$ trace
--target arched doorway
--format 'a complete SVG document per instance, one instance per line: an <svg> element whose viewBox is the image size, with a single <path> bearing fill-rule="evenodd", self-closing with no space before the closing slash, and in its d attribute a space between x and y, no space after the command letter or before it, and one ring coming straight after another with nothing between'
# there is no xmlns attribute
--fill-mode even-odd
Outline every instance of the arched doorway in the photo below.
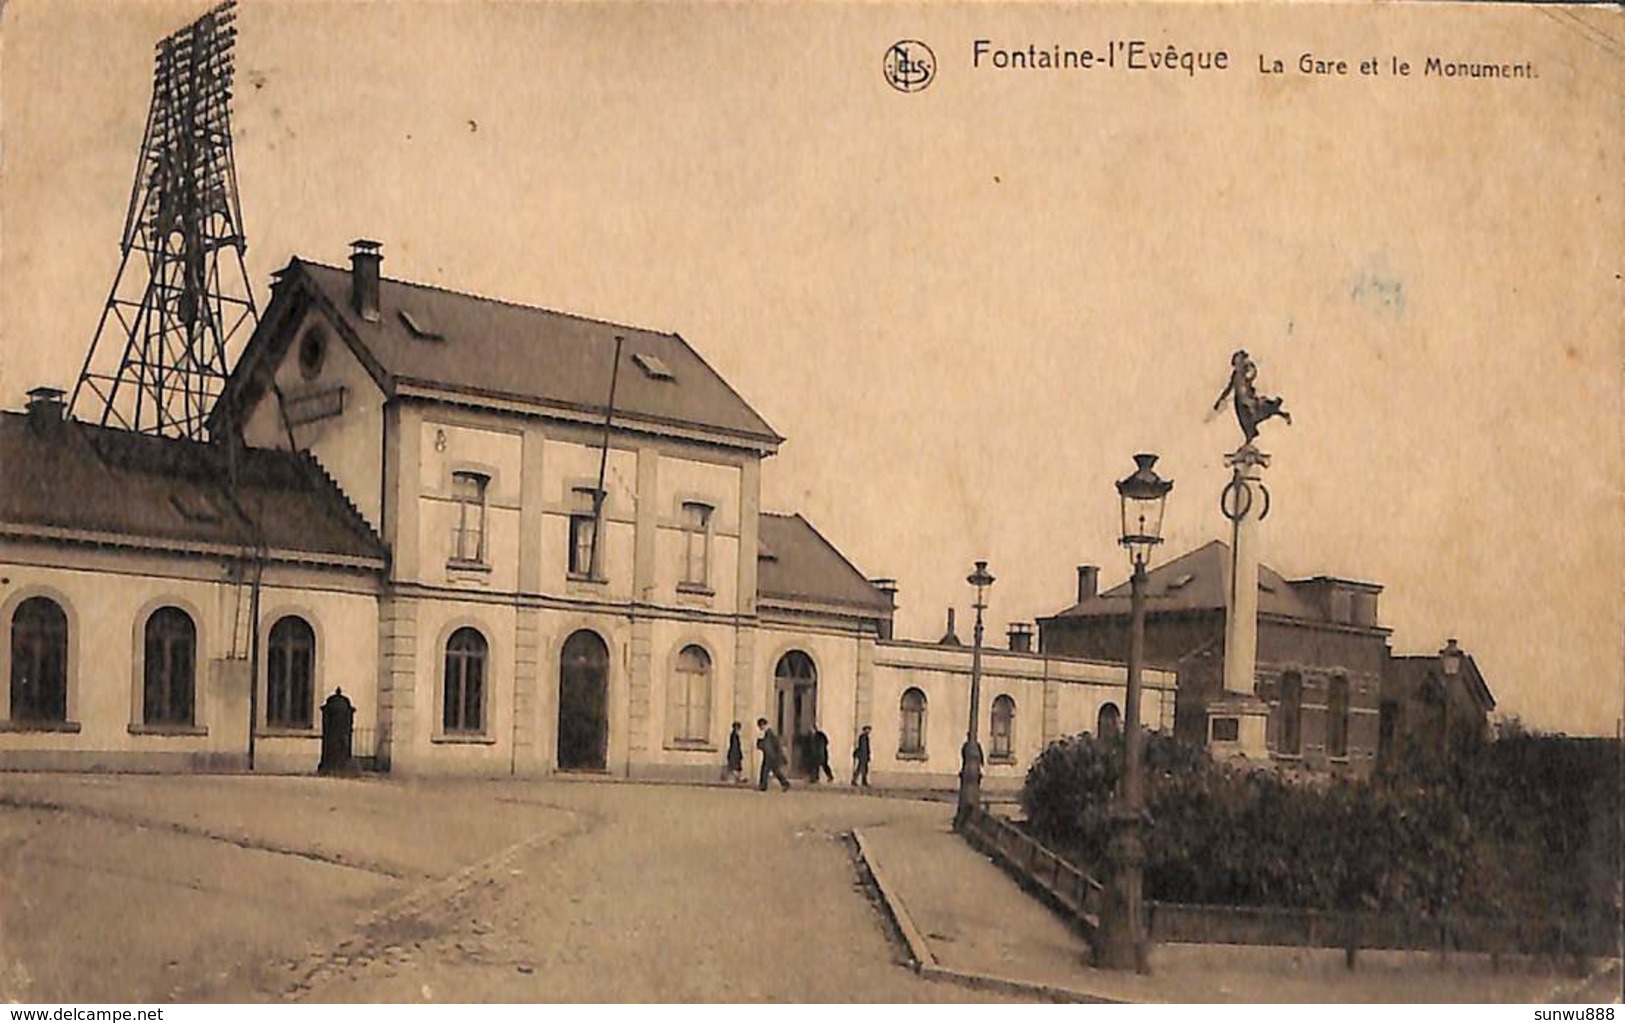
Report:
<svg viewBox="0 0 1625 1023"><path fill-rule="evenodd" d="M817 728L817 685L816 668L808 654L794 649L781 657L775 670L775 700L776 718L774 726L789 754L791 772L801 774L817 768L812 764L811 739Z"/></svg>
<svg viewBox="0 0 1625 1023"><path fill-rule="evenodd" d="M589 630L580 630L568 637L561 650L558 716L558 766L560 770L604 770L607 766L608 723L607 718L608 649L601 637Z"/></svg>

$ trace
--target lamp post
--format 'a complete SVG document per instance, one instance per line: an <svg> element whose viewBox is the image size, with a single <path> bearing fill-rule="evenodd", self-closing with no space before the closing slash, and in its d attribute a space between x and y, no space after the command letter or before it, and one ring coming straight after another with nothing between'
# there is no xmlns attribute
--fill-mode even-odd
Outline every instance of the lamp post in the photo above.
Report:
<svg viewBox="0 0 1625 1023"><path fill-rule="evenodd" d="M986 561L977 561L967 581L975 590L975 618L973 635L970 703L966 739L962 747L962 759L955 823L956 828L964 827L970 814L980 804L980 789L984 759L979 740L979 712L984 626L983 614L986 607L985 592L996 580L988 571Z"/></svg>
<svg viewBox="0 0 1625 1023"><path fill-rule="evenodd" d="M1143 788L1141 705L1141 673L1144 656L1144 632L1146 567L1152 548L1160 543L1165 499L1174 482L1160 478L1154 470L1156 454L1135 454L1136 470L1116 484L1121 504L1121 545L1127 548L1132 566L1130 632L1123 728L1124 760L1113 818L1113 832L1107 849L1111 875L1096 957L1098 964L1109 969L1148 971L1142 894L1145 853L1142 832L1147 820Z"/></svg>

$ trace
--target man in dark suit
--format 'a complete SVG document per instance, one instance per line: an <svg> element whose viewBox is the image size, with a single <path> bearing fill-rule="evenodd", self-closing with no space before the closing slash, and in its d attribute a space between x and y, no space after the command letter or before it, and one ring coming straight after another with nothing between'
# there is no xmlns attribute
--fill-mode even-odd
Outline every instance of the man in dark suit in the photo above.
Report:
<svg viewBox="0 0 1625 1023"><path fill-rule="evenodd" d="M756 745L761 754L761 763L759 779L759 791L767 791L770 775L778 780L783 790L787 792L790 788L790 783L783 773L784 751L777 735L768 725L766 717L757 719L759 735Z"/></svg>
<svg viewBox="0 0 1625 1023"><path fill-rule="evenodd" d="M834 782L834 776L829 764L829 740L826 734L820 728L813 733L811 742L812 752L812 763L810 777L813 784L818 784L820 772L829 781Z"/></svg>
<svg viewBox="0 0 1625 1023"><path fill-rule="evenodd" d="M869 770L871 755L870 725L863 725L853 753L854 768L851 785L869 787Z"/></svg>

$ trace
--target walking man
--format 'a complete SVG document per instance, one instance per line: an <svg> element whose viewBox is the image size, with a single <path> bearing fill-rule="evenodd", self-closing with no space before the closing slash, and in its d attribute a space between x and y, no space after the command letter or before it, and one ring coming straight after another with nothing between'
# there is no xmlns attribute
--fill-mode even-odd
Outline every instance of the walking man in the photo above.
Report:
<svg viewBox="0 0 1625 1023"><path fill-rule="evenodd" d="M821 729L815 731L812 737L812 766L811 779L814 784L818 784L820 772L828 780L833 782L834 778L829 762L829 738Z"/></svg>
<svg viewBox="0 0 1625 1023"><path fill-rule="evenodd" d="M869 787L869 769L871 754L870 726L864 725L861 730L853 754L854 767L851 784L857 787L860 783L864 787Z"/></svg>
<svg viewBox="0 0 1625 1023"><path fill-rule="evenodd" d="M790 791L790 783L783 773L784 752L778 736L768 725L768 720L764 717L757 720L759 735L756 745L761 754L761 766L758 786L760 791L767 791L770 775L778 780L784 791Z"/></svg>

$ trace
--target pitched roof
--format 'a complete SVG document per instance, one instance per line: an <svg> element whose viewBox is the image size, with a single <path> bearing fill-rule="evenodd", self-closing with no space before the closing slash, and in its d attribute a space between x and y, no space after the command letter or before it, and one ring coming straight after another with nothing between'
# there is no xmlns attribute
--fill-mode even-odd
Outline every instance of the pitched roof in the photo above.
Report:
<svg viewBox="0 0 1625 1023"><path fill-rule="evenodd" d="M379 291L380 314L376 323L361 319L351 304L351 271L294 258L279 277L272 305L306 287L364 350L361 358L388 395L407 384L601 415L609 396L616 335L625 339L615 398L616 416L679 427L698 427L773 448L783 440L679 335L626 326L425 285L382 278ZM279 328L270 308L248 350L287 344L290 338L272 336Z"/></svg>
<svg viewBox="0 0 1625 1023"><path fill-rule="evenodd" d="M1227 544L1214 540L1147 572L1147 613L1225 609L1230 583L1230 550ZM1262 563L1259 567L1259 609L1261 613L1304 619L1322 620L1324 616L1295 589L1293 584ZM1126 582L1059 612L1053 617L1059 619L1129 614L1130 584Z"/></svg>
<svg viewBox="0 0 1625 1023"><path fill-rule="evenodd" d="M1385 675L1389 681L1408 691L1420 687L1430 675L1442 681L1446 676L1443 671L1442 657L1438 654L1390 656L1385 665ZM1484 712L1495 709L1496 701L1472 655L1463 653L1462 659L1464 670L1459 673L1465 690Z"/></svg>
<svg viewBox="0 0 1625 1023"><path fill-rule="evenodd" d="M800 514L786 515L763 513L759 518L760 540L758 571L758 591L763 597L848 606L880 614L890 614L893 604L888 595L879 590Z"/></svg>
<svg viewBox="0 0 1625 1023"><path fill-rule="evenodd" d="M0 465L5 465L6 485L0 489L0 526L30 527L108 535L135 540L240 547L254 543L250 518L258 522L270 550L383 561L385 547L330 478L309 455L263 449L240 450L235 501L227 491L228 464L225 449L200 442L143 435L74 421L40 422L27 413L0 412Z"/></svg>

